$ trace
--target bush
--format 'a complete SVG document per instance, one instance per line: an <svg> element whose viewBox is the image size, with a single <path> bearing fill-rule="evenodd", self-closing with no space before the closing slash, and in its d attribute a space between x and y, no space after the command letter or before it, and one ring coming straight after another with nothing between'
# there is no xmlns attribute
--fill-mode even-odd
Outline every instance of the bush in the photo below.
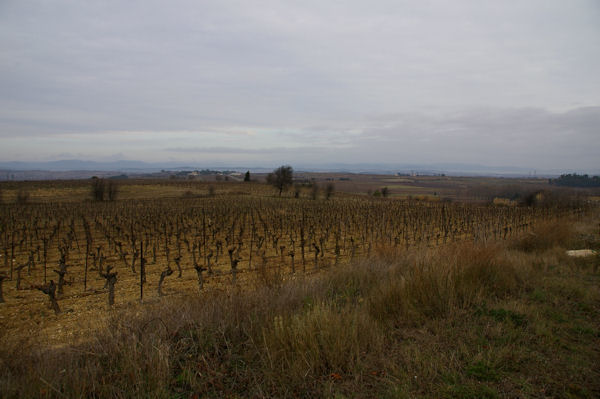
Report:
<svg viewBox="0 0 600 399"><path fill-rule="evenodd" d="M17 192L16 201L17 204L26 204L29 200L30 195L28 191L24 189L22 189Z"/></svg>

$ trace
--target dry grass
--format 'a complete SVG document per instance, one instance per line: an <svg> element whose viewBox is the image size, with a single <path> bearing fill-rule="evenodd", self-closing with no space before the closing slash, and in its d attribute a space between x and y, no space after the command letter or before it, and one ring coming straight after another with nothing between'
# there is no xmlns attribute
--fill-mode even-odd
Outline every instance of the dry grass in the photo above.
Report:
<svg viewBox="0 0 600 399"><path fill-rule="evenodd" d="M544 251L559 246L563 247L570 244L570 240L573 235L573 228L572 224L564 221L541 222L533 230L512 243L512 248L528 252L535 251Z"/></svg>
<svg viewBox="0 0 600 399"><path fill-rule="evenodd" d="M0 391L3 397L395 397L497 398L502 397L597 397L600 393L600 323L600 278L592 260L569 259L553 247L575 242L566 227L539 227L534 244L528 236L513 246L458 244L434 250L399 251L379 248L375 257L332 269L321 275L284 281L276 276L265 276L265 286L252 292L237 290L207 293L200 297L172 298L115 311L107 329L94 334L86 344L49 349L28 341L4 338L0 350Z"/></svg>

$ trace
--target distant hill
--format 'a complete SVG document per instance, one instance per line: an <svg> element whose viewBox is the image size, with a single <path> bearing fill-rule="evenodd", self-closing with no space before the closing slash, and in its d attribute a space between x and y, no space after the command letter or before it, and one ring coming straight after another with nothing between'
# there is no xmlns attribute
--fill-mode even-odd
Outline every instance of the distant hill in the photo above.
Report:
<svg viewBox="0 0 600 399"><path fill-rule="evenodd" d="M120 161L104 162L73 160L56 160L58 161L38 162L23 162L19 161L5 162L0 162L0 169L7 170L35 170L58 171L82 171L86 170L101 171L128 171L133 170L146 171L152 169L156 169L161 167L140 161Z"/></svg>
<svg viewBox="0 0 600 399"><path fill-rule="evenodd" d="M107 161L103 162L78 160L59 160L55 161L37 162L20 161L0 162L0 180L12 179L17 180L31 179L88 178L94 175L118 175L124 173L130 175L159 172L163 170L172 171L189 171L206 169L229 170L244 172L248 169L254 173L263 173L268 172L278 165L261 165L257 164L235 165L223 162L212 162L208 164L197 164L185 162L148 162L132 160ZM410 173L427 175L438 174L444 174L458 176L476 176L519 177L527 176L550 177L559 177L565 170L535 170L516 166L489 166L474 164L448 163L416 164L392 164L370 163L353 164L349 163L333 163L315 164L301 163L292 165L296 171L315 172L340 172L382 174ZM579 172L594 174L600 174L600 169Z"/></svg>

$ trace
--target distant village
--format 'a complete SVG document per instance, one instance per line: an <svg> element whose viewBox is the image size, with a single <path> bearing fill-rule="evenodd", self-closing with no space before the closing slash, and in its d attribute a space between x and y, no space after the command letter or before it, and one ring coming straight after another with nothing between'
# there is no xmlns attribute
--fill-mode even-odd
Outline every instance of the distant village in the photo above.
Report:
<svg viewBox="0 0 600 399"><path fill-rule="evenodd" d="M184 171L171 171L163 170L158 173L154 173L148 177L161 178L179 179L198 180L234 181L243 181L244 177L244 174L240 172L227 170L225 171L220 171L205 169L202 170ZM145 175L140 177L146 177Z"/></svg>

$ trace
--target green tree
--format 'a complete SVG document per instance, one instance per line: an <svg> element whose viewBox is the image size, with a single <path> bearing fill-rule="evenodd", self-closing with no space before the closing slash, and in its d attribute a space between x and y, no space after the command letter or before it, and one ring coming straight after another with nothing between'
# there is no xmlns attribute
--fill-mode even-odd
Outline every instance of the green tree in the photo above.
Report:
<svg viewBox="0 0 600 399"><path fill-rule="evenodd" d="M287 164L276 169L271 173L267 177L267 183L270 184L279 190L279 196L281 196L283 190L287 189L288 187L292 185L293 175L293 168Z"/></svg>
<svg viewBox="0 0 600 399"><path fill-rule="evenodd" d="M244 178L244 182L250 182L251 178L250 177L250 173L248 170L245 174Z"/></svg>

